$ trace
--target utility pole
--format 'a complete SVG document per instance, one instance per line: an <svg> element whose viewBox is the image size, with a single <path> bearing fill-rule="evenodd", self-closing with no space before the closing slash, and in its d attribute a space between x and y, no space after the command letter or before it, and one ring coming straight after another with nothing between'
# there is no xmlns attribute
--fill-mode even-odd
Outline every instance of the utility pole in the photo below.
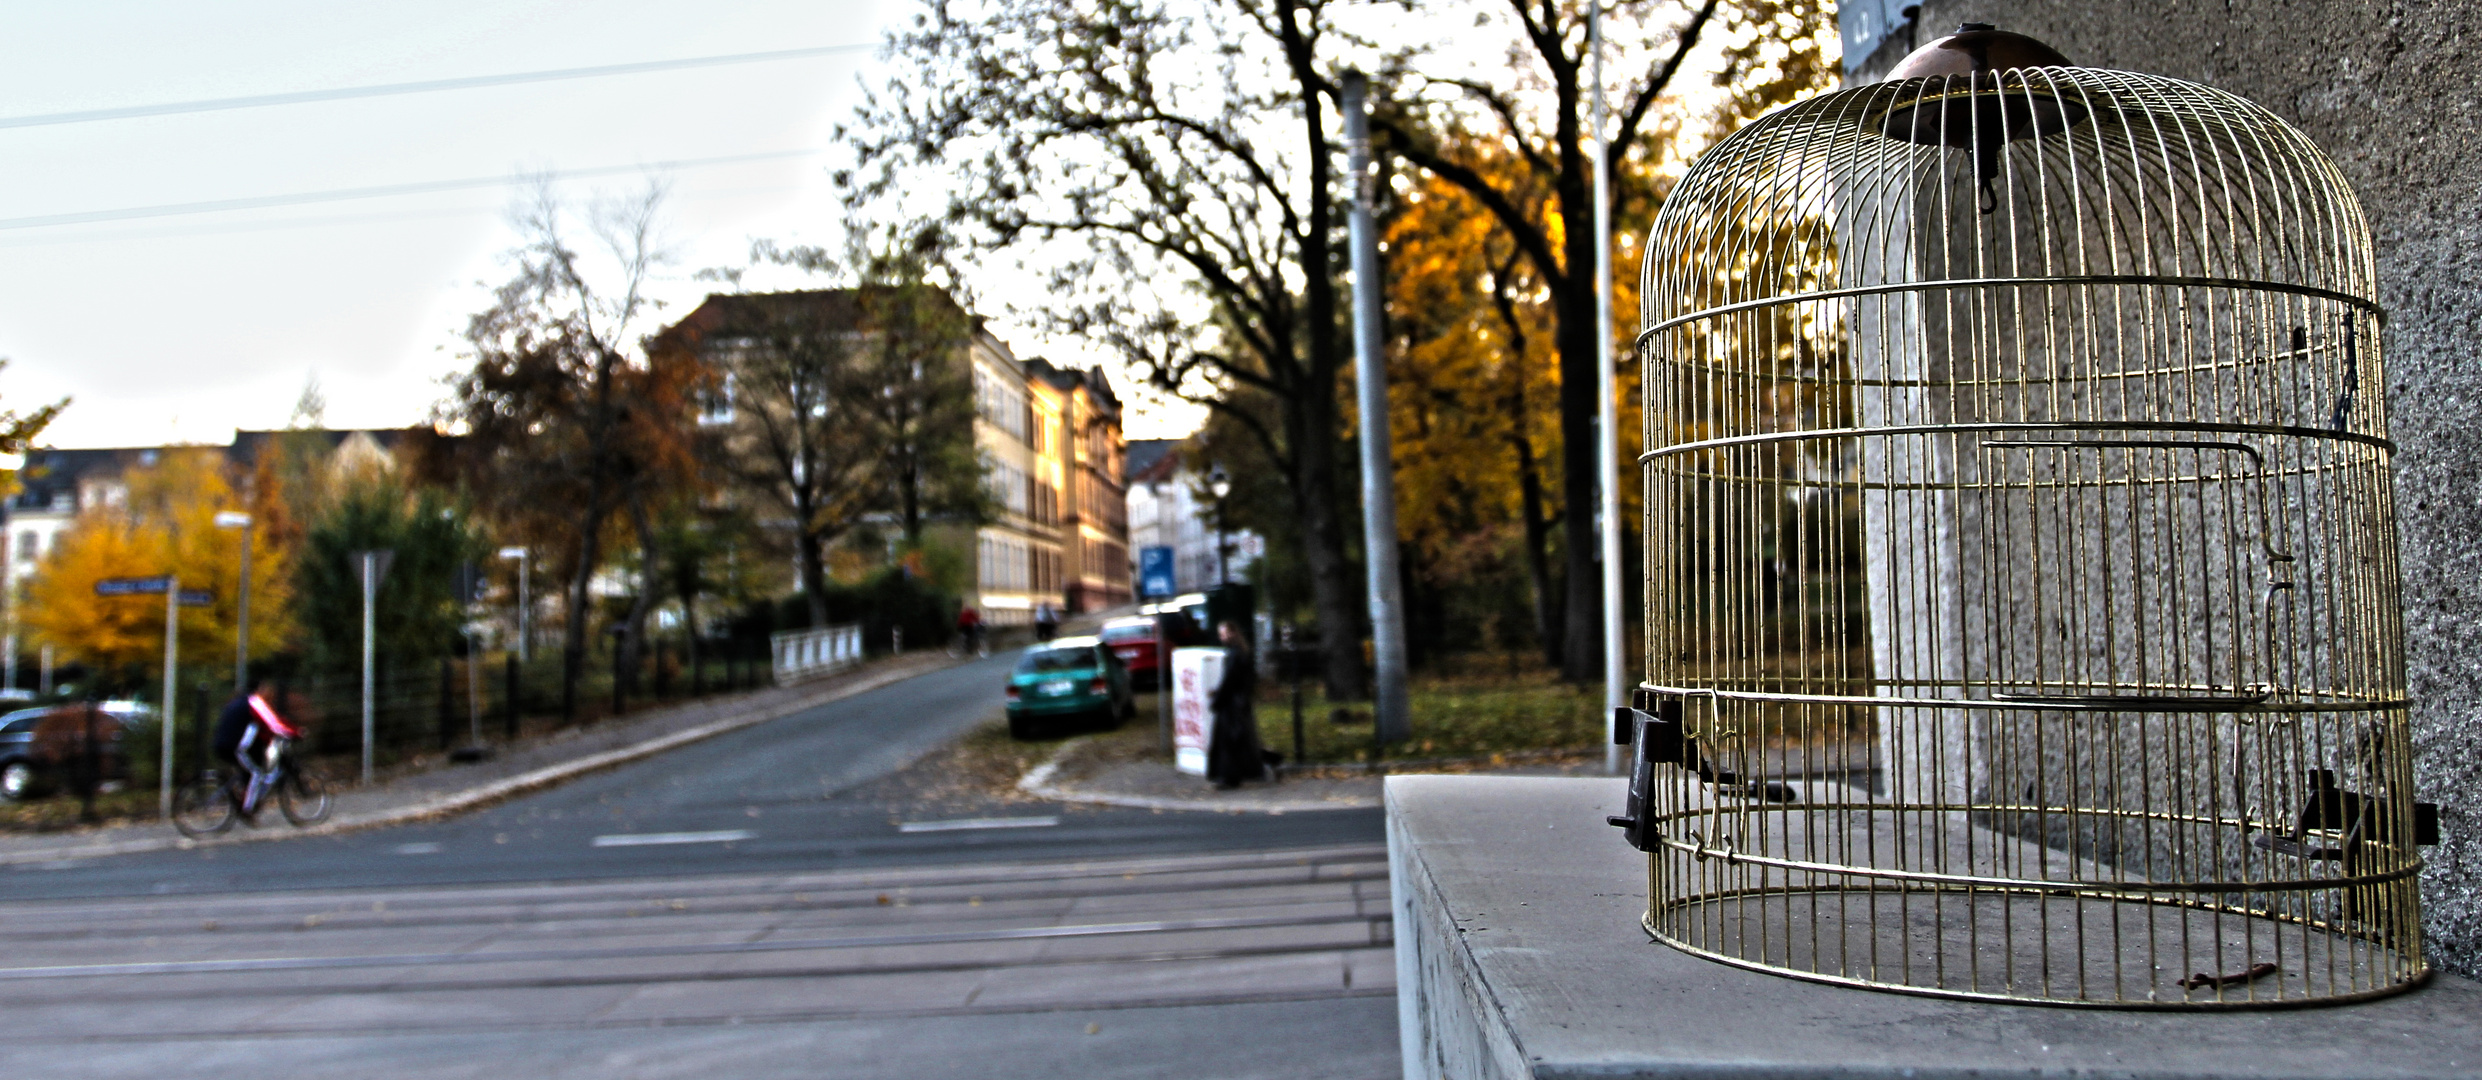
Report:
<svg viewBox="0 0 2482 1080"><path fill-rule="evenodd" d="M504 560L516 560L519 569L517 653L520 664L528 662L530 631L530 597L529 562L527 549L521 546L504 546L497 551L498 557Z"/></svg>
<svg viewBox="0 0 2482 1080"><path fill-rule="evenodd" d="M181 597L178 575L166 575L165 582L166 623L165 628L165 652L162 691L159 708L159 725L161 736L159 767L159 809L163 818L168 821L172 819L176 713L177 623Z"/></svg>
<svg viewBox="0 0 2482 1080"><path fill-rule="evenodd" d="M361 743L361 782L366 785L371 782L374 763L375 717L375 603L377 587L394 555L391 549L357 551L352 557L357 561L362 592L363 608L362 630Z"/></svg>
<svg viewBox="0 0 2482 1080"><path fill-rule="evenodd" d="M1354 278L1353 293L1357 403L1361 424L1359 442L1365 534L1366 574L1376 665L1375 737L1382 744L1404 740L1412 734L1392 467L1392 455L1381 324L1382 294L1374 215L1376 177L1372 172L1366 109L1367 78L1359 72L1348 72L1343 79L1343 111L1353 198L1349 215L1350 263Z"/></svg>
<svg viewBox="0 0 2482 1080"><path fill-rule="evenodd" d="M1616 741L1617 710L1627 702L1623 658L1619 475L1613 346L1611 201L1600 9L1602 0L1594 0L1588 12L1592 89L1596 319L1597 333L1597 424L1599 473L1597 518L1602 590L1602 630L1606 772L1615 774L1623 768L1621 750Z"/></svg>
<svg viewBox="0 0 2482 1080"><path fill-rule="evenodd" d="M215 515L215 524L221 528L237 528L241 530L237 595L237 627L235 673L235 693L239 694L248 692L249 612L252 540L255 520L247 512L225 511Z"/></svg>

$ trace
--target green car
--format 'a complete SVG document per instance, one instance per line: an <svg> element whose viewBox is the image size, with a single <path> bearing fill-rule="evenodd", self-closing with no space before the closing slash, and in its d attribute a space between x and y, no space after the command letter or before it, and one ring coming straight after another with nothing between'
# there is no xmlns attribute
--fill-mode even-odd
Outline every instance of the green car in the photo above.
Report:
<svg viewBox="0 0 2482 1080"><path fill-rule="evenodd" d="M1006 691L1006 708L1011 737L1031 740L1063 719L1099 722L1115 728L1135 713L1128 672L1116 655L1098 637L1082 636L1056 639L1026 650L1012 671Z"/></svg>

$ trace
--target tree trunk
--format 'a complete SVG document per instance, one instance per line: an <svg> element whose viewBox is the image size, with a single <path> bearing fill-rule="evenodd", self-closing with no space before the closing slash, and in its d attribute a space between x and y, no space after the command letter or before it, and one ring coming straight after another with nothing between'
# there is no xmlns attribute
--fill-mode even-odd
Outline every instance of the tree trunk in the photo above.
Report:
<svg viewBox="0 0 2482 1080"><path fill-rule="evenodd" d="M828 614L825 602L824 539L818 532L805 528L798 531L797 543L801 584L807 605L810 629L827 626Z"/></svg>
<svg viewBox="0 0 2482 1080"><path fill-rule="evenodd" d="M562 656L562 714L564 722L575 722L577 697L585 660L588 618L591 600L590 587L594 567L600 557L599 528L588 527L581 531L575 571L568 585ZM600 520L600 507L590 507L589 521Z"/></svg>
<svg viewBox="0 0 2482 1080"><path fill-rule="evenodd" d="M1532 440L1520 432L1513 440L1518 456L1526 567L1532 588L1534 623L1546 664L1556 669L1562 665L1565 628L1561 620L1561 598L1550 570L1548 552L1551 522L1544 512L1544 490Z"/></svg>
<svg viewBox="0 0 2482 1080"><path fill-rule="evenodd" d="M660 565L660 551L650 519L642 500L632 499L629 507L630 517L641 547L641 567L638 584L620 641L616 643L619 684L616 688L616 698L625 692L629 696L636 696L645 631L645 622L655 594L655 568Z"/></svg>
<svg viewBox="0 0 2482 1080"><path fill-rule="evenodd" d="M1291 454L1297 473L1292 486L1302 521L1314 603L1319 617L1327 696L1332 701L1365 699L1369 694L1360 643L1367 616L1366 599L1355 585L1336 485L1342 440L1338 427L1338 378L1346 357L1339 308L1333 217L1338 203L1320 90L1324 77L1318 70L1311 40L1300 30L1301 4L1281 3L1276 26L1300 93L1309 172L1306 225L1298 242L1304 282L1302 326L1308 357L1303 377L1286 399Z"/></svg>
<svg viewBox="0 0 2482 1080"><path fill-rule="evenodd" d="M1568 288L1555 290L1556 334L1562 377L1559 403L1563 437L1562 447L1566 590L1562 675L1578 683L1598 681L1602 675L1602 611L1597 520L1600 439L1611 435L1596 431L1599 358L1596 339L1595 299L1590 283L1594 257L1593 230L1581 227L1566 230L1564 241ZM1562 179L1562 206L1586 209L1592 203L1582 188L1587 179L1582 169ZM1589 220L1584 212L1565 217L1582 225Z"/></svg>

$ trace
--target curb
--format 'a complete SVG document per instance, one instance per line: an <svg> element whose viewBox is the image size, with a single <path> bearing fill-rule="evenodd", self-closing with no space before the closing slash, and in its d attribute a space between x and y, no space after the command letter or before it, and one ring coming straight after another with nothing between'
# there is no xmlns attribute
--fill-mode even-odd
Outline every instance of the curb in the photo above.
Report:
<svg viewBox="0 0 2482 1080"><path fill-rule="evenodd" d="M537 791L595 772L654 756L675 748L781 718L909 678L945 669L941 666L887 670L817 696L786 703L785 707L712 721L640 743L596 753L393 810L348 820L333 820L311 827L202 841L176 835L85 846L20 852L0 852L0 866L49 863L131 854L336 835L446 817Z"/></svg>
<svg viewBox="0 0 2482 1080"><path fill-rule="evenodd" d="M1081 791L1057 786L1051 782L1069 754L1085 737L1067 741L1045 761L1028 770L1017 783L1018 789L1034 796L1055 801L1144 809L1228 813L1258 813L1276 816L1293 813L1366 809L1382 806L1379 796L1367 800L1303 802L1282 805L1248 805L1201 799L1171 798Z"/></svg>

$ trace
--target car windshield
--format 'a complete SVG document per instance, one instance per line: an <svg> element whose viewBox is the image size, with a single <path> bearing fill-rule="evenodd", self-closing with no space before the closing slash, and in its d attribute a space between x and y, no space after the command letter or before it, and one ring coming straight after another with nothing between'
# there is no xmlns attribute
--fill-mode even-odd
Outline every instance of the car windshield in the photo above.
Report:
<svg viewBox="0 0 2482 1080"><path fill-rule="evenodd" d="M1146 624L1129 624L1131 625L1108 626L1103 629L1100 635L1105 642L1115 644L1140 641L1151 641L1153 637L1153 628Z"/></svg>
<svg viewBox="0 0 2482 1080"><path fill-rule="evenodd" d="M1078 648L1030 650L1020 661L1016 668L1017 673L1024 674L1077 671L1097 667L1094 653L1089 648Z"/></svg>

